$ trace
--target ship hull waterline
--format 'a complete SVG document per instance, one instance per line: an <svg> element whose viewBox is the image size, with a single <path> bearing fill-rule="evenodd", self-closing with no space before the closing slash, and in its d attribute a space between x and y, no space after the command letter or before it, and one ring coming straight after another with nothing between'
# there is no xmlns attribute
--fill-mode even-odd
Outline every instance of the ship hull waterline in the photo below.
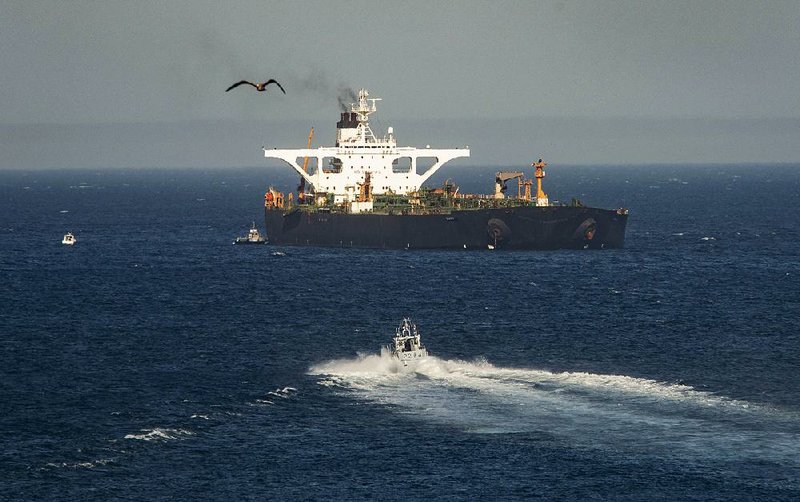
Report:
<svg viewBox="0 0 800 502"><path fill-rule="evenodd" d="M274 245L363 248L380 249L497 249L520 250L587 249L614 249L623 247L627 214L612 210L577 206L551 206L541 207L492 208L423 215L381 214L366 213L352 214L317 211L305 211L297 208L287 211L265 207L265 224L269 243Z"/></svg>

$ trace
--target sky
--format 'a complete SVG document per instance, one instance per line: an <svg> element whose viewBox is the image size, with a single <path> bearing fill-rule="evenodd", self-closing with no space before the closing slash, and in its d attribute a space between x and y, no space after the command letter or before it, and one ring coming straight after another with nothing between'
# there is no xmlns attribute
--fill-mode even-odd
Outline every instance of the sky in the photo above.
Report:
<svg viewBox="0 0 800 502"><path fill-rule="evenodd" d="M796 1L608 1L293 1L71 1L1 0L0 11L0 168L115 167L214 167L267 165L260 147L304 148L310 126L316 127L315 146L333 144L341 94L364 87L381 99L372 127L380 132L393 125L398 142L407 146L470 147L473 155L463 165L528 165L533 157L546 156L553 164L609 164L749 162L800 162L800 64L800 3ZM277 78L287 91L260 93L244 86L226 93L227 86L241 79L260 81Z"/></svg>

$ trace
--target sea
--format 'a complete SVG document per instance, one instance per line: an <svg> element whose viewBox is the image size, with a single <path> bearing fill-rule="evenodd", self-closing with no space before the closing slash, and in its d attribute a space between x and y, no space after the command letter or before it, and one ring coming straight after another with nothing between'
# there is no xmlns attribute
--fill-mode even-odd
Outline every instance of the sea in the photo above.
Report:
<svg viewBox="0 0 800 502"><path fill-rule="evenodd" d="M800 500L800 165L718 165L548 166L545 188L552 200L580 199L588 206L630 209L624 249L538 252L386 250L231 245L255 223L263 231L263 196L269 185L292 191L298 182L288 169L50 169L0 172L0 500ZM404 368L379 355L404 317L414 320L432 357ZM496 168L447 167L435 175L433 186L450 177L465 192L491 193ZM74 247L60 244L66 231L76 235Z"/></svg>

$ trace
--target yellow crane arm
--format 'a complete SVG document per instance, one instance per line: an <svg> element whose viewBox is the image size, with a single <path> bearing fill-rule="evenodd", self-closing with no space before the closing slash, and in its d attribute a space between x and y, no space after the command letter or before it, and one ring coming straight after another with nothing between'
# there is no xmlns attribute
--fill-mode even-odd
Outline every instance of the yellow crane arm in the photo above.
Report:
<svg viewBox="0 0 800 502"><path fill-rule="evenodd" d="M314 129L313 126L310 130L310 133L308 137L308 144L307 148L310 149L311 147L314 133ZM307 156L304 159L303 168L304 172L308 172L307 168L309 159Z"/></svg>

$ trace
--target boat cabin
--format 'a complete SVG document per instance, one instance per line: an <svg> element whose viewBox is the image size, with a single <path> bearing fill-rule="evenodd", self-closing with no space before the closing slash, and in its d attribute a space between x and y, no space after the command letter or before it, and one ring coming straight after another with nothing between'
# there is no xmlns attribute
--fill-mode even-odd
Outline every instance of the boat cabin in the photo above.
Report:
<svg viewBox="0 0 800 502"><path fill-rule="evenodd" d="M427 350L421 342L420 335L416 326L409 318L404 318L400 326L396 329L396 333L393 339L393 344L390 348L391 356L401 361L406 365L411 361L421 359L428 356Z"/></svg>

